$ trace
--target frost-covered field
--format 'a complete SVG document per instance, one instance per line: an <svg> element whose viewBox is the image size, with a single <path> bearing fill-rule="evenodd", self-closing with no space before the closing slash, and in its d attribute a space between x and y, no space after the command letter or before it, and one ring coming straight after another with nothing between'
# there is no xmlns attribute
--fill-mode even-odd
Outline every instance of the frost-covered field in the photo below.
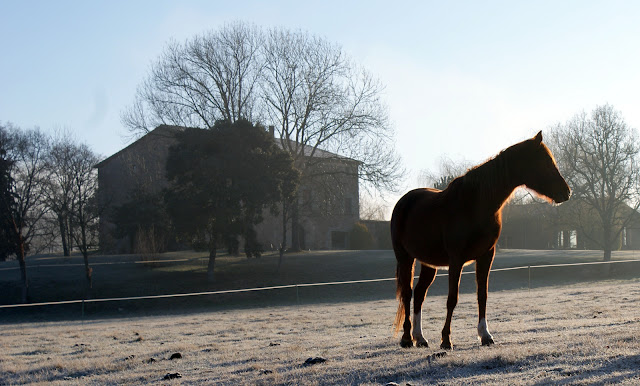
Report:
<svg viewBox="0 0 640 386"><path fill-rule="evenodd" d="M395 382L401 385L487 383L514 384L601 384L612 383L640 384L640 279L565 287L489 293L489 326L498 344L491 347L480 347L475 337L476 307L474 294L462 295L454 316L453 341L456 349L439 355L439 337L445 313L445 296L427 296L424 329L432 349L402 349L391 335L391 325L396 309L395 301L383 301L269 308L176 316L80 322L4 325L0 332L0 384L39 383L90 384L119 383L252 384L384 384ZM324 363L304 365L307 358L326 358ZM162 379L168 374L180 373L181 378L170 380ZM168 359L178 352L183 358Z"/></svg>

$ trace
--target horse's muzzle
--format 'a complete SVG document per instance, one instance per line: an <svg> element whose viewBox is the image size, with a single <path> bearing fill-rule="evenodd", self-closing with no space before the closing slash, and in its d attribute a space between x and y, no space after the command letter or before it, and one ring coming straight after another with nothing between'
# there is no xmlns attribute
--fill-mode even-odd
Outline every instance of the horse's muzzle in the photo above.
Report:
<svg viewBox="0 0 640 386"><path fill-rule="evenodd" d="M568 190L565 190L556 196L553 201L559 204L569 200L571 196L572 193L570 189L566 189Z"/></svg>

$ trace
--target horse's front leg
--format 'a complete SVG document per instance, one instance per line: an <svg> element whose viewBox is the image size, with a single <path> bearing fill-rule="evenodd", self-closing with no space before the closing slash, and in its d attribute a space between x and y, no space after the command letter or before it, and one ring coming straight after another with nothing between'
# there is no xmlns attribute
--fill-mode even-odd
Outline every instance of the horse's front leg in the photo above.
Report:
<svg viewBox="0 0 640 386"><path fill-rule="evenodd" d="M412 335L417 347L428 347L428 341L423 336L421 319L423 302L426 296L428 289L433 282L437 273L437 269L427 266L422 265L419 278L414 290L414 299L413 328Z"/></svg>
<svg viewBox="0 0 640 386"><path fill-rule="evenodd" d="M442 331L442 336L441 349L452 349L453 347L450 339L452 315L458 301L458 296L461 273L463 265L459 262L454 264L450 264L449 271L449 289L447 303L447 314L445 324Z"/></svg>
<svg viewBox="0 0 640 386"><path fill-rule="evenodd" d="M478 337L482 345L489 345L494 344L493 338L489 331L486 320L486 306L488 290L488 279L490 270L495 253L495 249L493 248L476 260L476 273L477 291L479 316L478 331Z"/></svg>

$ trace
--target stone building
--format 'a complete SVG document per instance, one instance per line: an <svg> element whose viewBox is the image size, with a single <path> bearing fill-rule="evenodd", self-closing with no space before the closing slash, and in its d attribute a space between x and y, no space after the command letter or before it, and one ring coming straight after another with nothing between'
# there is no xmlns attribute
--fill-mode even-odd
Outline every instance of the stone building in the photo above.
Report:
<svg viewBox="0 0 640 386"><path fill-rule="evenodd" d="M121 150L96 165L98 172L98 198L100 205L104 209L100 221L99 237L101 250L113 253L126 253L131 252L131 240L118 239L115 235L115 227L113 220L116 208L131 200L137 193L160 193L168 184L165 175L165 165L170 146L176 143L175 135L181 128L175 126L161 125Z"/></svg>
<svg viewBox="0 0 640 386"><path fill-rule="evenodd" d="M280 139L274 138L278 146L289 149L300 149L300 162L305 162L305 174L298 189L298 239L302 249L344 249L349 247L349 232L359 217L359 196L358 169L360 162L325 151ZM100 223L100 239L101 249L113 252L130 252L131 241L115 238L113 219L114 209L132 199L136 193L158 193L168 185L165 174L165 168L170 146L176 143L175 134L183 128L175 126L161 125L136 141L98 164L99 200L106 208ZM264 221L256 227L258 241L262 243L265 250L278 249L282 240L283 220L281 214L274 215L265 210ZM287 225L287 245L292 246L291 218Z"/></svg>
<svg viewBox="0 0 640 386"><path fill-rule="evenodd" d="M297 232L301 249L349 249L349 233L359 218L359 198L358 169L360 162L318 149L314 151L313 157L309 157L310 146L303 149L305 155L302 162L306 162L305 173L302 177L297 196L299 212L298 217L299 228ZM278 249L282 239L282 217L265 214L265 221L256 228L259 238L267 248ZM289 146L280 139L275 138L276 142L283 147ZM288 231L287 245L292 245L291 235Z"/></svg>

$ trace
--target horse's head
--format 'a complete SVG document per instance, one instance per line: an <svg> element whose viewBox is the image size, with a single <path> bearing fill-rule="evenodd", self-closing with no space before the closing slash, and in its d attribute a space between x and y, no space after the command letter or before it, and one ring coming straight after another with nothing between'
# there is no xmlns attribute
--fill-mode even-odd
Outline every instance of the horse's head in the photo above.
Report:
<svg viewBox="0 0 640 386"><path fill-rule="evenodd" d="M558 169L554 158L549 149L542 141L542 132L540 132L533 138L525 141L517 145L518 147L518 171L522 178L522 183L526 186L542 196L556 203L561 203L568 200L571 195L571 189L561 175Z"/></svg>

